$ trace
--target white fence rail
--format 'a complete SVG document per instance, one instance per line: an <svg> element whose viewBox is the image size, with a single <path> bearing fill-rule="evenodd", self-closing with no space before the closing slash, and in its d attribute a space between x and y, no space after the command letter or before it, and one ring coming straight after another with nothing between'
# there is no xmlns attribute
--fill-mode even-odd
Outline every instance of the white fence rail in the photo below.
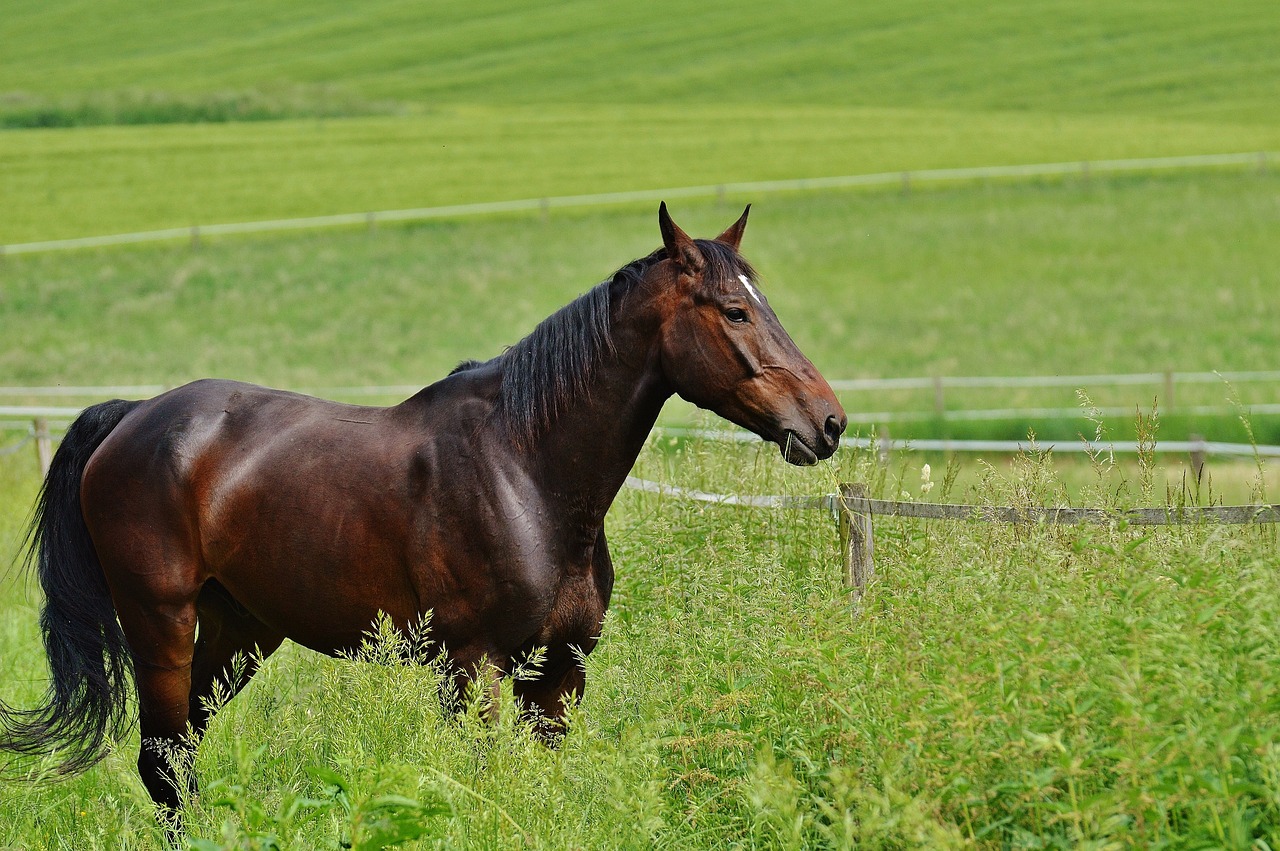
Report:
<svg viewBox="0 0 1280 851"><path fill-rule="evenodd" d="M914 183L926 183L1055 176L1106 173L1249 166L1264 170L1280 159L1280 152L1262 152L1120 159L958 168L912 170L826 177L728 183L618 192L548 197L406 209L361 212L261 221L173 227L148 231L0 245L0 256L184 239L198 242L202 237L348 226L371 226L382 223L465 217L516 212L546 212L552 209L612 205L700 197L715 197L891 185L908 187Z"/></svg>
<svg viewBox="0 0 1280 851"><path fill-rule="evenodd" d="M717 494L628 476L625 482L627 488L681 500L753 508L779 508L831 511L836 517L841 543L844 583L858 599L875 573L873 520L875 516L1007 524L1100 524L1121 523L1144 526L1196 524L1280 524L1280 503L1223 506L1175 505L1120 509L1060 506L1025 507L913 502L868 498L866 486L859 483L840 484L839 493L810 496Z"/></svg>
<svg viewBox="0 0 1280 851"><path fill-rule="evenodd" d="M841 439L841 446L864 449L876 448L880 451L966 452L1001 454L1022 453L1033 448L1030 441L846 437ZM1185 441L1159 441L1155 446L1157 453L1198 454L1227 457L1280 457L1280 446L1259 445L1199 440ZM1076 439L1071 441L1042 441L1035 444L1041 449L1052 449L1054 453L1099 453L1136 454L1143 448L1137 441L1110 441L1103 443ZM672 436L723 442L756 442L762 439L748 431L699 429L676 427L660 427L659 432Z"/></svg>
<svg viewBox="0 0 1280 851"><path fill-rule="evenodd" d="M1280 382L1280 371L1180 372L1038 376L986 376L871 378L832 381L833 388L847 392L885 390L893 391L933 388L934 410L851 412L849 422L881 425L909 421L978 421L1022 417L1035 419L1082 417L1086 414L1080 407L1058 408L1027 407L999 409L945 410L943 393L946 388L1019 388L1129 386L1159 383L1170 400L1177 384ZM22 443L35 439L42 468L46 470L51 448L50 427L73 420L83 410L80 406L25 404L0 406L0 431L20 429L28 432ZM1025 452L1031 445L1025 440L893 439L887 433L878 438L844 438L843 445L864 448L874 445L881 451L967 452L1004 454ZM0 399L104 399L114 397L148 398L170 389L164 384L20 387L0 385ZM1206 457L1280 457L1280 446L1242 444L1198 439L1159 442L1156 449L1163 453L1189 454L1198 467ZM417 384L305 388L305 392L336 398L406 398L422 388ZM1081 440L1046 443L1057 453L1110 452L1135 455L1141 448L1135 441L1117 441L1101 444ZM665 434L721 441L753 441L759 439L748 432L665 427ZM1237 412L1237 408L1224 406L1178 406L1180 413L1208 415ZM1253 414L1280 414L1280 403L1244 405L1244 410ZM1093 409L1106 416L1126 416L1134 412L1130 407L1106 407ZM16 447L0 447L0 456L16 451Z"/></svg>
<svg viewBox="0 0 1280 851"><path fill-rule="evenodd" d="M1280 370L1204 372L1204 371L1024 376L928 376L831 380L832 388L842 392L863 392L932 389L932 408L928 410L856 410L849 415L850 422L860 424L883 424L937 420L956 422L1020 418L1053 419L1084 417L1085 411L1079 407L1011 407L991 409L946 409L946 390L964 388L1011 389L1060 388L1095 388L1149 385L1161 387L1162 410L1172 410L1176 387L1190 385L1269 383L1280 385ZM0 399L86 398L103 399L114 397L147 398L172 388L163 384L92 386L0 386ZM297 389L302 392L329 398L407 398L422 389L420 384L324 386ZM55 405L0 406L0 428L5 420L45 417L67 420L77 415L81 408ZM1235 413L1237 408L1225 405L1177 405L1178 413L1209 416ZM1245 405L1244 409L1253 414L1280 414L1280 401ZM1133 407L1101 406L1095 410L1105 417L1121 417L1133 415Z"/></svg>
<svg viewBox="0 0 1280 851"><path fill-rule="evenodd" d="M1140 373L1024 376L948 376L850 379L830 381L833 389L854 391L947 388L1034 388L1108 386L1185 384L1208 384L1262 382L1280 382L1280 370L1256 371L1190 372L1171 371Z"/></svg>

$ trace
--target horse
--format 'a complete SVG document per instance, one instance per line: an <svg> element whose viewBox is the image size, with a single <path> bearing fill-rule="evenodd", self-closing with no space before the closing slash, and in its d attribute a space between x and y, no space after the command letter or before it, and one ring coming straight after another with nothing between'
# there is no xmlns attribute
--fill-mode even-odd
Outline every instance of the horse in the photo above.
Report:
<svg viewBox="0 0 1280 851"><path fill-rule="evenodd" d="M675 394L777 444L787 463L809 466L835 453L847 416L826 381L784 330L739 248L751 206L715 240L693 239L672 221L664 202L658 210L663 247L631 263L540 323L529 335L488 362L469 361L398 405L382 408L349 405L229 380L202 379L143 401L114 400L89 407L69 426L41 488L25 548L46 596L39 622L52 676L43 704L23 711L0 702L0 748L18 756L57 752L61 774L86 769L132 726L131 693L136 689L141 780L161 813L179 814L182 783L197 792L189 761L210 721L214 692L234 696L286 638L327 655L350 654L380 617L407 631L429 614L430 640L445 650L449 681L491 696L504 675L537 648L545 651L536 675L512 684L521 713L545 736L563 734L565 713L583 694L586 676L579 659L595 647L615 578L603 522L667 399Z"/></svg>

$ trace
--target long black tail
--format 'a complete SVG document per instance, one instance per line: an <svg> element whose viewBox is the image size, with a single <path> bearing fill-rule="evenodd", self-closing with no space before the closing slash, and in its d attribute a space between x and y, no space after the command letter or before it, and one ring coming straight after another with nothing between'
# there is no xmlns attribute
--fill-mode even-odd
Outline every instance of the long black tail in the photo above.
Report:
<svg viewBox="0 0 1280 851"><path fill-rule="evenodd" d="M26 543L28 565L34 564L46 598L40 621L51 677L43 705L27 710L12 709L0 700L0 749L32 756L57 751L59 773L77 773L103 757L108 737L119 737L131 722L130 697L134 691L132 657L120 627L101 567L80 509L81 477L92 454L137 402L115 400L87 408L70 427L55 455L40 493Z"/></svg>

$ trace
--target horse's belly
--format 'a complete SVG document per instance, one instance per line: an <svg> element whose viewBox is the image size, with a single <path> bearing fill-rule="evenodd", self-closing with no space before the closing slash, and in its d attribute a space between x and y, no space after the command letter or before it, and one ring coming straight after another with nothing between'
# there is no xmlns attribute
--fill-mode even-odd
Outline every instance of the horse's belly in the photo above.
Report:
<svg viewBox="0 0 1280 851"><path fill-rule="evenodd" d="M207 572L223 584L237 601L263 622L292 640L325 653L353 649L382 612L401 625L418 617L418 601L403 565L403 556L393 539L377 534L369 518L318 509L280 512L259 504L263 512L236 513L217 522L218 533L204 536L204 561ZM290 518L308 517L306 524Z"/></svg>

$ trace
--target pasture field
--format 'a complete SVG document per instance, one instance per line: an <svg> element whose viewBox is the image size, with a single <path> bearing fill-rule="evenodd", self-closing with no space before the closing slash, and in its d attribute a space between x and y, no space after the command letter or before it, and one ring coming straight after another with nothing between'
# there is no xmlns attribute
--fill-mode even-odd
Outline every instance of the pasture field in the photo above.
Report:
<svg viewBox="0 0 1280 851"><path fill-rule="evenodd" d="M509 704L498 726L440 718L433 670L334 662L288 646L215 721L196 767L210 793L192 806L191 834L232 847L252 832L277 832L289 847L323 847L350 836L358 818L337 807L289 812L294 799L326 797L311 765L341 774L356 812L387 793L448 806L421 847L1061 847L1239 847L1280 841L1280 694L1276 687L1280 590L1274 533L1244 528L1003 527L878 519L878 578L857 610L840 584L835 524L820 512L741 511L623 492L608 521L620 579L574 732L558 752L546 751L515 726ZM1273 368L1279 195L1276 175L1226 173L966 186L912 193L828 193L774 198L758 206L744 246L785 324L828 376ZM429 382L464 357L494 355L549 311L658 242L653 210L621 209L605 213L503 218L118 250L10 258L3 265L4 373L11 383L179 382L208 373L297 386ZM136 733L94 771L50 786L0 782L0 844L20 848L162 847L134 767ZM636 468L641 476L724 492L815 494L861 479L878 495L923 498L919 456L897 455L887 469L852 451L813 471L785 468L773 448L654 440ZM966 462L952 486L935 458L931 499L996 503L1159 504L1180 489L1181 471L1029 460L991 466ZM15 568L0 586L0 681L6 701L30 705L44 685L36 622L39 597ZM13 556L38 483L27 451L0 460L0 558ZM1235 502L1275 493L1274 471L1214 463L1214 498ZM675 210L692 233L715 233L738 209L709 202Z"/></svg>
<svg viewBox="0 0 1280 851"><path fill-rule="evenodd" d="M743 249L760 270L765 291L796 340L830 379L916 375L1033 375L1275 369L1280 309L1280 176L1243 172L959 186L919 191L835 192L769 197L756 205ZM557 212L547 220L528 216L205 242L196 250L185 244L8 258L0 267L0 321L7 333L0 364L5 385L174 384L213 375L297 388L430 383L465 358L494 356L562 304L659 243L654 211L646 206L587 213ZM1071 387L1052 391L953 391L947 403L955 408L1078 404ZM1246 439L1235 416L1196 419L1161 401L1166 439L1181 439L1194 431L1222 441ZM692 233L715 234L750 199L679 203L674 214ZM1234 392L1244 404L1280 402L1269 384L1180 388L1176 404L1225 405ZM980 424L984 436L1074 439L1083 425L1021 420ZM1097 405L1147 409L1164 390L1157 388L1086 388ZM847 393L851 410L928 409L931 399L895 394ZM897 436L970 435L963 423L895 425ZM1260 443L1280 442L1279 418L1258 416L1253 423ZM1130 436L1132 417L1120 417L1112 436ZM687 410L675 406L669 422L687 421Z"/></svg>
<svg viewBox="0 0 1280 851"><path fill-rule="evenodd" d="M508 687L499 724L440 717L435 670L384 664L396 640L385 636L356 664L285 646L214 722L196 763L206 794L190 806L190 833L209 847L358 847L378 809L432 812L421 848L1280 848L1280 581L1275 530L1237 527L1003 526L876 519L878 576L857 606L840 583L836 527L823 513L717 507L623 491L608 520L619 580L571 735L551 752L515 724ZM1280 149L1280 7L1266 0L1131 2L842 3L610 4L443 3L225 0L214 4L9 0L0 19L0 201L0 244L198 224L688 185L946 167ZM711 236L756 201L744 246L784 324L827 377L1273 370L1280 338L1280 174L1231 169L676 202L672 214L691 234ZM464 358L494 356L557 307L660 242L649 205L0 258L0 385L177 384L209 374L297 388L430 383ZM1001 504L1159 505L1167 501L1275 501L1277 470L1213 461L1203 491L1187 490L1182 461L1091 463L1031 455L991 462L847 452L815 470L786 468L771 446L712 444L654 436L636 474L714 492L816 494L857 479L878 497ZM90 773L45 786L0 779L0 848L161 848L165 844L135 771L136 731ZM0 576L0 697L29 707L45 687L36 590L16 565ZM1247 439L1240 416L1191 417L1184 405L1277 402L1274 385L1180 387L1176 404L1160 399L1160 438ZM15 559L38 484L30 449L0 457L0 567ZM977 390L948 394L952 407L1073 406L1071 393ZM982 436L1073 440L1090 422L1014 420L981 424ZM1162 388L1088 389L1093 403L1149 411ZM851 410L921 408L919 397L844 395ZM895 436L975 436L972 426L928 422L894 428ZM1280 443L1280 416L1245 417L1257 442ZM1140 428L1131 417L1107 419L1108 435L1124 439ZM663 422L714 424L673 403ZM348 786L341 804L311 768Z"/></svg>
<svg viewBox="0 0 1280 851"><path fill-rule="evenodd" d="M761 0L697 7L666 0L640 6L580 1L532 5L505 0L459 5L375 0L356 10L335 0L226 1L195 7L159 8L133 0L107 2L12 0L0 25L2 89L55 99L93 92L138 89L199 94L283 86L339 87L358 97L424 109L444 104L644 104L690 106L724 101L741 104L814 104L1127 114L1275 123L1274 106L1280 91L1280 14L1266 0L1225 0L1211 8L1186 0L1114 4L1096 0L992 0L976 7L926 0L853 6L833 0L807 0L784 8Z"/></svg>
<svg viewBox="0 0 1280 851"><path fill-rule="evenodd" d="M7 199L0 220L0 244L193 225L669 187L936 168L1280 149L1280 127L1248 124L1217 125L1153 117L983 113L887 108L790 106L769 108L715 103L692 111L651 106L442 107L431 115L250 123L0 131L0 197Z"/></svg>
<svg viewBox="0 0 1280 851"><path fill-rule="evenodd" d="M288 811L292 800L325 798L325 785L307 771L318 764L344 777L357 812L378 795L397 794L446 808L420 847L467 848L840 848L1265 847L1280 842L1280 691L1277 687L1280 593L1273 534L1245 528L998 527L979 524L876 520L878 578L857 608L840 584L834 525L823 513L714 508L624 491L610 515L619 580L600 646L587 662L588 688L573 731L558 751L548 751L515 726L508 690L498 726L440 717L433 669L331 661L290 645L215 720L196 765L208 792L190 808L190 833L226 847L253 847L246 837L275 832L286 847L322 848L350 836L356 820L339 809ZM51 785L0 784L0 845L18 848L159 848L161 841L133 767L136 733L90 773ZM849 452L816 471L785 469L772 447L685 446L675 457L655 445L641 456L637 472L660 479L675 467L679 483L737 491L813 493L849 477L870 481L878 494L922 496L916 467L899 476ZM0 596L0 673L6 699L31 702L42 688L34 594L11 575ZM966 489L938 482L942 498L1032 504L1053 500L1062 486L1050 465L1025 458ZM0 459L0 547L11 554L36 483L31 459ZM1099 467L1088 490L1093 501L1149 503L1160 498L1122 470Z"/></svg>
<svg viewBox="0 0 1280 851"><path fill-rule="evenodd" d="M0 132L0 244L188 225L584 193L940 167L1280 149L1280 13L1266 0L1231 0L1208 9L1197 3L987 2L980 8L928 0L866 5L815 0L786 8L754 0L719 9L661 1L644 5L576 3L531 6L504 0L461 8L387 0L361 5L359 15L336 3L230 2L164 10L132 0L40 3L16 0L0 21L0 124L39 127ZM293 120L216 124L239 102L248 113ZM77 123L170 122L172 126L59 127Z"/></svg>

